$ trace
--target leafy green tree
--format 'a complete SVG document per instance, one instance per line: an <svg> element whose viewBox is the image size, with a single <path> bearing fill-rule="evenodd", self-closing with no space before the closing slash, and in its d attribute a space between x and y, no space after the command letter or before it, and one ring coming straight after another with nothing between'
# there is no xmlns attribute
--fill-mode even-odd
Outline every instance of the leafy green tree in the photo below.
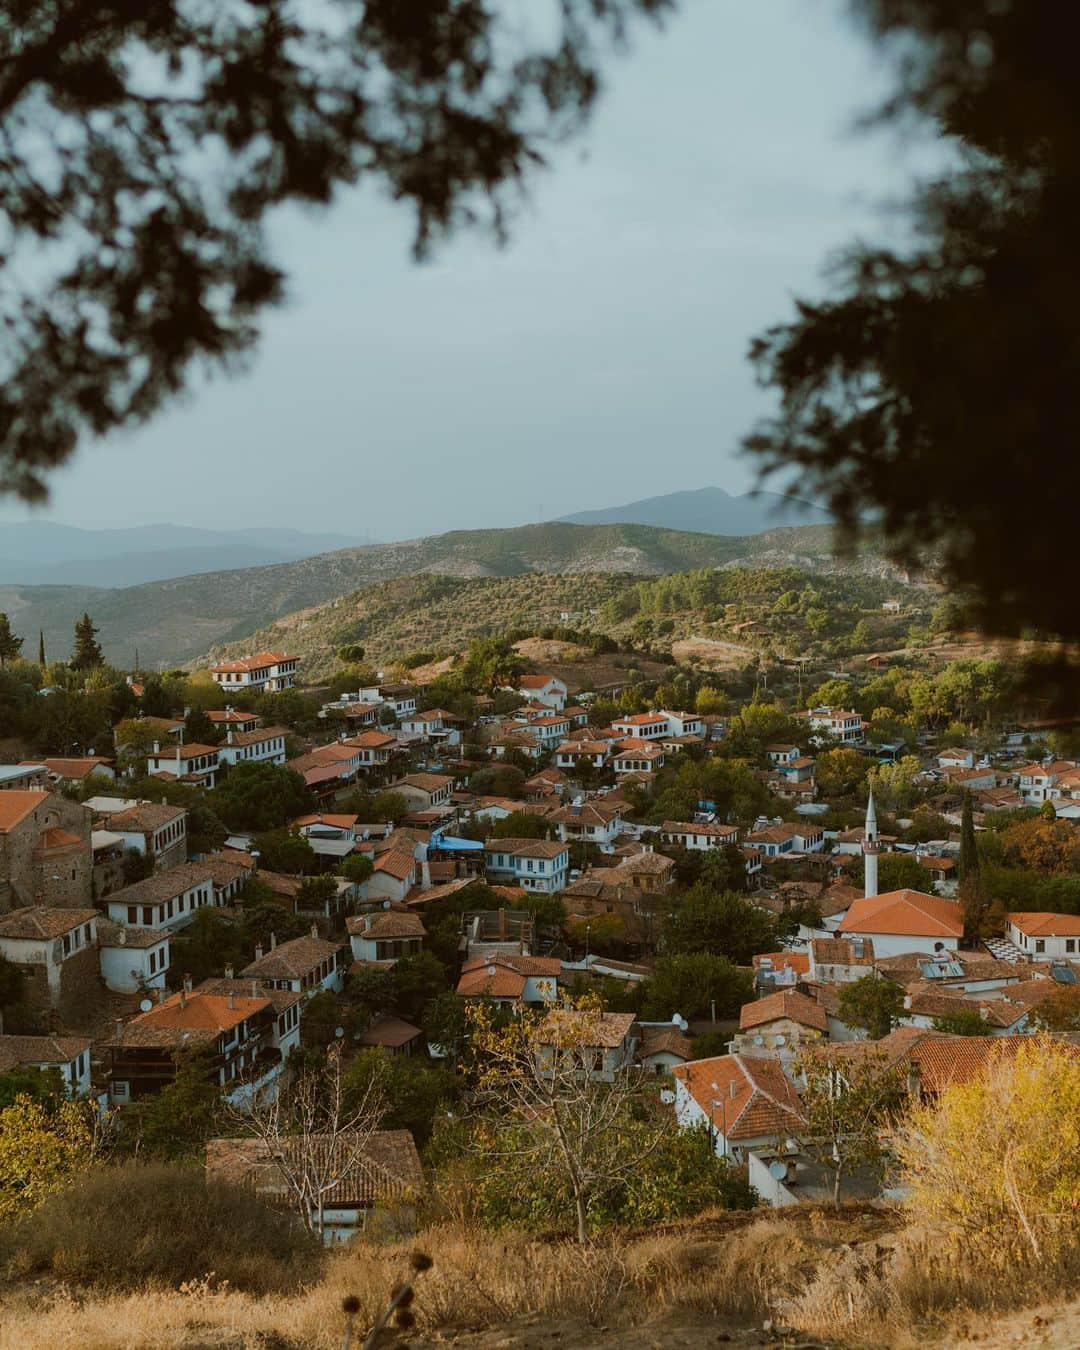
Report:
<svg viewBox="0 0 1080 1350"><path fill-rule="evenodd" d="M933 885L929 872L911 853L887 852L879 855L878 864L878 874L879 892L883 894L894 890L910 889L933 894Z"/></svg>
<svg viewBox="0 0 1080 1350"><path fill-rule="evenodd" d="M244 926L220 910L204 907L197 911L193 920L171 939L171 959L167 980L176 988L185 974L190 975L195 985L208 978L220 978L228 965L240 970L253 959L252 943Z"/></svg>
<svg viewBox="0 0 1080 1350"><path fill-rule="evenodd" d="M873 1040L881 1039L891 1031L902 1016L904 1007L904 987L889 979L870 974L842 987L840 992L839 1013L841 1020L850 1027L865 1029Z"/></svg>
<svg viewBox="0 0 1080 1350"><path fill-rule="evenodd" d="M185 743L191 743L215 745L220 741L221 736L204 709L197 706L193 706L187 716L185 723Z"/></svg>
<svg viewBox="0 0 1080 1350"><path fill-rule="evenodd" d="M29 1066L18 1066L0 1074L0 1112L15 1104L16 1098L23 1097L53 1107L67 1096L65 1084L58 1070L54 1068L44 1070Z"/></svg>
<svg viewBox="0 0 1080 1350"><path fill-rule="evenodd" d="M845 707L850 706L853 690L852 681L834 678L827 681L820 686L809 696L808 707Z"/></svg>
<svg viewBox="0 0 1080 1350"><path fill-rule="evenodd" d="M462 1089L461 1081L452 1066L432 1063L415 1056L392 1057L382 1049L370 1049L360 1053L350 1066L344 1084L346 1110L353 1110L374 1083L381 1090L387 1107L382 1123L384 1128L409 1129L419 1147L423 1148L430 1139L436 1115L447 1114L460 1100Z"/></svg>
<svg viewBox="0 0 1080 1350"><path fill-rule="evenodd" d="M307 839L284 830L278 830L255 836L254 851L259 853L259 865L267 870L288 875L310 874L318 870L318 858Z"/></svg>
<svg viewBox="0 0 1080 1350"><path fill-rule="evenodd" d="M402 794L389 790L372 793L358 790L349 794L344 803L345 809L357 815L360 821L367 823L389 822L396 825L401 823L411 810L407 800Z"/></svg>
<svg viewBox="0 0 1080 1350"><path fill-rule="evenodd" d="M337 883L335 877L329 874L305 877L300 884L297 894L297 908L322 914L328 905L332 906L337 897Z"/></svg>
<svg viewBox="0 0 1080 1350"><path fill-rule="evenodd" d="M688 1019L710 1015L714 1002L716 1015L721 1018L734 1015L742 1005L753 998L753 983L751 973L739 969L726 957L706 952L695 952L661 956L658 960L653 973L644 983L643 1010L648 1020L664 1020L677 1012Z"/></svg>
<svg viewBox="0 0 1080 1350"><path fill-rule="evenodd" d="M817 758L814 773L816 783L823 796L830 797L843 795L858 789L865 780L869 769L869 762L866 756L846 747L836 747L822 752Z"/></svg>
<svg viewBox="0 0 1080 1350"><path fill-rule="evenodd" d="M0 612L0 669L6 666L8 662L16 660L19 656L23 643L23 639L16 636L12 631L9 618L6 613Z"/></svg>
<svg viewBox="0 0 1080 1350"><path fill-rule="evenodd" d="M987 1023L982 1019L978 1007L960 1007L954 1012L933 1018L933 1030L943 1033L966 1036L982 1036L988 1033Z"/></svg>
<svg viewBox="0 0 1080 1350"><path fill-rule="evenodd" d="M423 1010L421 1018L421 1027L430 1046L438 1046L455 1062L463 1047L466 1031L466 1018L465 1003L455 992L447 990L434 997Z"/></svg>
<svg viewBox="0 0 1080 1350"><path fill-rule="evenodd" d="M122 1140L143 1159L174 1160L196 1154L208 1139L221 1132L223 1119L222 1099L209 1058L204 1052L194 1051L177 1055L175 1080L158 1093L138 1099L125 1109Z"/></svg>
<svg viewBox="0 0 1080 1350"><path fill-rule="evenodd" d="M69 664L73 670L86 671L105 664L101 646L97 640L97 630L87 612L75 624L74 646Z"/></svg>
<svg viewBox="0 0 1080 1350"><path fill-rule="evenodd" d="M301 775L286 767L265 763L242 762L235 765L208 796L208 803L219 817L232 829L259 831L272 831L310 810L313 799Z"/></svg>
<svg viewBox="0 0 1080 1350"><path fill-rule="evenodd" d="M724 691L708 685L703 685L698 691L695 698L695 711L703 716L724 716L730 711L730 700Z"/></svg>
<svg viewBox="0 0 1080 1350"><path fill-rule="evenodd" d="M342 877L356 885L360 885L369 879L373 872L373 863L369 857L358 854L354 854L346 858L340 869Z"/></svg>
<svg viewBox="0 0 1080 1350"><path fill-rule="evenodd" d="M400 959L392 969L395 992L395 1006L402 1016L415 1023L422 1017L423 1011L431 1002L447 991L448 984L446 970L434 954L426 951Z"/></svg>
<svg viewBox="0 0 1080 1350"><path fill-rule="evenodd" d="M749 902L743 896L733 892L714 892L700 882L684 895L662 925L662 950L673 955L700 952L726 957L736 965L749 965L754 954L775 950L778 942L777 927L772 915Z"/></svg>
<svg viewBox="0 0 1080 1350"><path fill-rule="evenodd" d="M517 838L544 839L549 836L550 829L540 815L516 811L503 818L495 821L492 827L491 838Z"/></svg>

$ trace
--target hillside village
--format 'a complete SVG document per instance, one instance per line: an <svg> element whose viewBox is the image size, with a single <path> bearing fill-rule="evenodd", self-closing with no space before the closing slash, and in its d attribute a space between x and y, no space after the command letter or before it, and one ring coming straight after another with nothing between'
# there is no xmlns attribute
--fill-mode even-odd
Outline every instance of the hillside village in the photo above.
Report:
<svg viewBox="0 0 1080 1350"><path fill-rule="evenodd" d="M339 1175L331 1197L302 1201L303 1220L329 1243L364 1231L382 1208L422 1212L450 1161L494 1169L484 1125L452 1126L454 1119L513 1109L487 1077L519 1035L535 1114L561 1093L616 1093L672 1146L701 1137L716 1169L704 1184L712 1204L780 1207L890 1200L894 1183L878 1135L900 1101L926 1102L1017 1054L1041 1034L1072 1045L1080 1028L1080 768L1073 728L1022 714L1001 663L965 659L933 669L891 658L827 676L802 702L694 667L657 666L663 677L576 688L502 639L480 639L427 682L366 667L361 648L343 649L336 685L307 686L302 660L285 651L256 651L192 675L110 671L86 616L66 668L9 660L0 677L24 751L0 766L0 1101L22 1090L91 1103L123 1154L164 1128L171 1155L195 1153L212 1175L232 1179L281 1170L269 1189L288 1205L289 1163L259 1122L329 1062L350 1104L308 1137ZM492 1222L536 1208L556 1223L562 1200L532 1195L536 1176L503 1160L495 1193L478 1191L479 1213ZM860 1124L822 1124L820 1074L827 1068L872 1103ZM117 714L102 745L60 744L89 704ZM592 1195L577 1194L580 1238L601 1220ZM377 1080L380 1106L369 1118L357 1107ZM664 1215L698 1205L674 1189ZM781 687L803 687L801 667Z"/></svg>

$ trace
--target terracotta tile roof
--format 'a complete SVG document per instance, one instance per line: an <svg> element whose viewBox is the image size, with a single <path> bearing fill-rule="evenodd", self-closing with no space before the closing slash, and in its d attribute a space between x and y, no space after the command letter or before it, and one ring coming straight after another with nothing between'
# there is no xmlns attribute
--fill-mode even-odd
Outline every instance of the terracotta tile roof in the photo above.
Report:
<svg viewBox="0 0 1080 1350"><path fill-rule="evenodd" d="M31 906L13 910L0 918L0 938L15 940L53 940L99 917L99 910L90 909Z"/></svg>
<svg viewBox="0 0 1080 1350"><path fill-rule="evenodd" d="M782 1135L801 1129L803 1121L800 1104L794 1086L777 1064L770 1060L730 1055L694 1062L673 1068L672 1074L682 1082L709 1119L733 1141Z"/></svg>
<svg viewBox="0 0 1080 1350"><path fill-rule="evenodd" d="M271 1003L275 1016L303 1002L306 996L303 992L286 989L262 988L253 979L228 978L222 977L203 980L196 987L194 992L227 997L231 994L253 998L266 998Z"/></svg>
<svg viewBox="0 0 1080 1350"><path fill-rule="evenodd" d="M145 802L112 815L109 820L109 828L118 832L141 833L151 833L164 826L185 818L187 814L186 809L162 803Z"/></svg>
<svg viewBox="0 0 1080 1350"><path fill-rule="evenodd" d="M906 888L874 897L857 900L852 904L841 924L844 933L852 933L959 938L964 930L957 903Z"/></svg>
<svg viewBox="0 0 1080 1350"><path fill-rule="evenodd" d="M284 874L260 868L256 874L257 878L277 894L293 899L297 896L302 882L302 877Z"/></svg>
<svg viewBox="0 0 1080 1350"><path fill-rule="evenodd" d="M183 745L179 744L163 748L159 754L152 753L150 757L160 760L179 760L183 761L201 756L208 756L217 757L219 747L202 744L195 742L191 742Z"/></svg>
<svg viewBox="0 0 1080 1350"><path fill-rule="evenodd" d="M503 965L527 977L541 977L558 979L562 973L562 962L556 958L547 958L515 953L497 951L470 957L464 962L462 968L463 973L492 965Z"/></svg>
<svg viewBox="0 0 1080 1350"><path fill-rule="evenodd" d="M208 869L215 885L223 886L235 881L239 873L254 875L256 861L251 855L234 850L222 850L202 856L197 866Z"/></svg>
<svg viewBox="0 0 1080 1350"><path fill-rule="evenodd" d="M548 675L521 675L518 680L518 687L525 689L544 689L550 682L561 683L556 677Z"/></svg>
<svg viewBox="0 0 1080 1350"><path fill-rule="evenodd" d="M292 825L298 828L322 824L335 828L345 830L353 829L359 817L354 814L315 813L299 817L292 821Z"/></svg>
<svg viewBox="0 0 1080 1350"><path fill-rule="evenodd" d="M347 929L351 935L371 940L413 938L422 938L426 936L426 930L419 915L412 912L387 911L379 914L350 917L347 921Z"/></svg>
<svg viewBox="0 0 1080 1350"><path fill-rule="evenodd" d="M368 730L349 738L345 743L358 748L367 749L379 749L397 745L397 738L391 734L373 730Z"/></svg>
<svg viewBox="0 0 1080 1350"><path fill-rule="evenodd" d="M31 761L22 761L23 764L44 764L48 771L58 777L73 780L81 780L102 766L111 767L114 761L101 755L90 757L50 758Z"/></svg>
<svg viewBox="0 0 1080 1350"><path fill-rule="evenodd" d="M900 1027L878 1041L840 1043L830 1047L830 1054L840 1060L872 1054L882 1056L886 1064L904 1069L913 1064L918 1064L923 1089L936 1095L952 1084L963 1084L977 1077L985 1067L999 1058L1011 1057L1032 1040L1026 1036L957 1036L911 1027Z"/></svg>
<svg viewBox="0 0 1080 1350"><path fill-rule="evenodd" d="M501 999L520 999L524 993L526 977L504 966L492 963L461 974L456 989L457 994L462 997L489 997Z"/></svg>
<svg viewBox="0 0 1080 1350"><path fill-rule="evenodd" d="M269 727L248 731L232 733L232 738L223 749L229 746L245 746L263 743L271 739L284 738L290 734L287 729L277 726L269 726Z"/></svg>
<svg viewBox="0 0 1080 1350"><path fill-rule="evenodd" d="M611 1049L620 1047L627 1039L636 1020L636 1014L605 1012L599 1015L587 1011L560 1008L550 1011L536 1029L536 1040L539 1045L564 1043Z"/></svg>
<svg viewBox="0 0 1080 1350"><path fill-rule="evenodd" d="M359 1043L366 1046L383 1047L390 1049L397 1049L419 1038L422 1034L421 1030L401 1018L385 1014L376 1018L371 1024L358 1038Z"/></svg>
<svg viewBox="0 0 1080 1350"><path fill-rule="evenodd" d="M42 831L35 846L35 852L72 847L72 846L83 847L86 843L82 838L62 828L53 826Z"/></svg>
<svg viewBox="0 0 1080 1350"><path fill-rule="evenodd" d="M374 872L379 873L385 873L401 881L407 880L413 876L417 865L416 861L412 853L398 848L392 848L387 851L379 853L374 862Z"/></svg>
<svg viewBox="0 0 1080 1350"><path fill-rule="evenodd" d="M282 943L241 969L240 976L250 979L298 979L309 973L327 960L335 958L343 948L343 944L329 941L310 935L306 935Z"/></svg>
<svg viewBox="0 0 1080 1350"><path fill-rule="evenodd" d="M853 943L849 939L835 938L813 938L809 944L809 952L812 953L815 964L825 964L869 966L874 962L873 942L869 939L863 939L861 955L856 956Z"/></svg>
<svg viewBox="0 0 1080 1350"><path fill-rule="evenodd" d="M597 802L586 802L576 806L565 806L551 813L549 819L555 824L607 826L621 818L622 810L618 805L612 806Z"/></svg>
<svg viewBox="0 0 1080 1350"><path fill-rule="evenodd" d="M1046 912L1010 912L1007 916L1007 920L1029 936L1048 937L1080 937L1080 916Z"/></svg>
<svg viewBox="0 0 1080 1350"><path fill-rule="evenodd" d="M125 946L137 949L147 949L168 941L170 936L168 931L131 925L121 925L99 915L97 927L98 943L99 947L120 947Z"/></svg>
<svg viewBox="0 0 1080 1350"><path fill-rule="evenodd" d="M453 779L447 776L425 773L417 773L402 777L391 784L389 790L393 791L403 786L416 788L429 793L433 793L439 790L453 785Z"/></svg>
<svg viewBox="0 0 1080 1350"><path fill-rule="evenodd" d="M105 904L151 904L170 900L207 881L213 882L215 869L204 861L182 864L111 893L105 899Z"/></svg>
<svg viewBox="0 0 1080 1350"><path fill-rule="evenodd" d="M743 1006L740 1011L740 1030L746 1030L782 1019L790 1020L799 1025L824 1032L828 1030L826 1012L817 1002L796 990L782 989Z"/></svg>
<svg viewBox="0 0 1080 1350"><path fill-rule="evenodd" d="M675 1029L646 1029L639 1051L639 1058L643 1060L657 1054L668 1053L676 1056L685 1061L689 1061L693 1053L693 1044L690 1038Z"/></svg>
<svg viewBox="0 0 1080 1350"><path fill-rule="evenodd" d="M369 1208L417 1201L423 1192L423 1172L412 1135L408 1130L379 1130L367 1137L347 1134L308 1136L294 1146L313 1149L324 1160L320 1168L323 1175L332 1175L331 1165L345 1175L322 1199L328 1208ZM254 1186L262 1195L278 1193L292 1203L286 1182L262 1140L249 1138L210 1139L206 1147L207 1175Z"/></svg>
<svg viewBox="0 0 1080 1350"><path fill-rule="evenodd" d="M253 655L220 663L210 668L211 672L222 673L245 672L252 671L266 667L298 659L281 652L264 651Z"/></svg>
<svg viewBox="0 0 1080 1350"><path fill-rule="evenodd" d="M5 1073L21 1066L41 1064L54 1065L67 1065L90 1048L91 1042L88 1038L45 1035L0 1035L0 1071Z"/></svg>
<svg viewBox="0 0 1080 1350"><path fill-rule="evenodd" d="M663 822L660 827L661 831L666 834L680 834L689 833L711 838L732 838L738 835L738 828L730 825L715 823L700 823L669 820Z"/></svg>
<svg viewBox="0 0 1080 1350"><path fill-rule="evenodd" d="M185 993L179 992L149 1011L138 1015L122 1027L106 1044L111 1048L172 1045L186 1039L211 1040L256 1014L273 1007L267 996L224 996L200 992Z"/></svg>
<svg viewBox="0 0 1080 1350"><path fill-rule="evenodd" d="M782 950L770 953L759 954L752 957L752 964L755 970L760 970L763 962L769 961L773 968L777 970L788 967L798 975L804 975L809 974L810 964L808 952Z"/></svg>
<svg viewBox="0 0 1080 1350"><path fill-rule="evenodd" d="M568 846L560 842L518 838L499 838L488 840L485 845L486 853L503 853L518 857L546 859L556 859L568 852Z"/></svg>
<svg viewBox="0 0 1080 1350"><path fill-rule="evenodd" d="M663 854L653 852L651 853L638 853L626 858L612 871L630 877L637 875L667 876L673 872L677 866L674 860Z"/></svg>
<svg viewBox="0 0 1080 1350"><path fill-rule="evenodd" d="M37 808L48 800L49 795L48 791L37 789L12 789L0 792L0 833L5 833L14 828Z"/></svg>

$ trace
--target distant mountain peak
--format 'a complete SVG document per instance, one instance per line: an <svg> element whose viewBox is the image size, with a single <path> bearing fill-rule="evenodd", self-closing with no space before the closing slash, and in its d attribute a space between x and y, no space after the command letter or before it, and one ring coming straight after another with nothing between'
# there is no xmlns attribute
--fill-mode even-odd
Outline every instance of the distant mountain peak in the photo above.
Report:
<svg viewBox="0 0 1080 1350"><path fill-rule="evenodd" d="M577 524L602 524L631 523L698 533L747 537L782 527L827 524L831 520L828 512L814 505L776 493L762 491L736 495L716 485L694 489L683 489L613 507L574 513L561 518L562 522Z"/></svg>

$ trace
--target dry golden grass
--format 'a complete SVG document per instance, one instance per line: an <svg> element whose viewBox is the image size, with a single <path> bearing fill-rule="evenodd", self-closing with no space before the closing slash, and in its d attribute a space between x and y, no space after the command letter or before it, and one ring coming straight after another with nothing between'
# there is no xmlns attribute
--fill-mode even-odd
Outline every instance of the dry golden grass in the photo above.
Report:
<svg viewBox="0 0 1080 1350"><path fill-rule="evenodd" d="M409 1244L360 1241L332 1256L324 1279L295 1296L252 1297L218 1286L212 1275L179 1290L151 1289L132 1295L86 1296L58 1285L22 1286L0 1292L0 1350L155 1350L180 1346L206 1350L337 1350L342 1337L341 1299L352 1294L360 1301L356 1329L369 1327L385 1304L390 1288L407 1273L410 1251L418 1247L434 1257L434 1267L417 1279L416 1333L463 1333L540 1324L563 1329L560 1343L568 1347L594 1344L593 1328L604 1327L627 1347L665 1342L672 1327L685 1336L673 1344L694 1344L695 1327L758 1327L767 1318L832 1345L858 1347L956 1344L967 1306L986 1343L989 1316L1037 1289L1002 1289L1001 1282L942 1261L934 1243L912 1229L893 1231L898 1216L801 1210L763 1216L707 1215L653 1235L615 1239L583 1249L569 1242L544 1242L515 1233L492 1234L451 1225L430 1228Z"/></svg>

